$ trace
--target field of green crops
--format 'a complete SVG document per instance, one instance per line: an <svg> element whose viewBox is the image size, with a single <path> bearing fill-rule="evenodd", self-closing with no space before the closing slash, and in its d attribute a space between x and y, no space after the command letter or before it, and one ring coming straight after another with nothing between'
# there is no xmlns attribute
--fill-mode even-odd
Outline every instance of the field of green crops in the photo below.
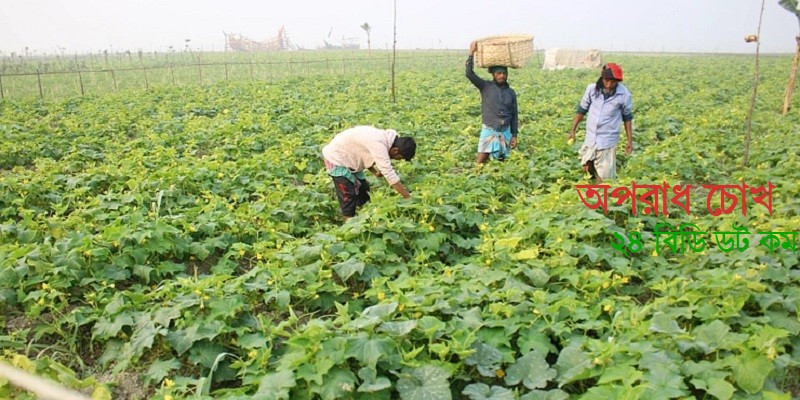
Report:
<svg viewBox="0 0 800 400"><path fill-rule="evenodd" d="M476 169L473 163L480 123L480 96L463 75L462 59L446 67L401 69L397 77L397 101L393 103L387 70L181 87L156 87L46 101L4 100L0 106L0 359L100 399L526 399L789 399L800 394L800 272L796 250L782 248L772 252L757 244L756 231L796 232L800 226L800 105L785 117L779 114L791 58L763 57L748 166L742 166L747 113L752 92L754 59L743 56L671 56L615 55L605 60L621 64L634 99L634 151L629 157L620 152L616 187L637 183L774 185L772 213L750 202L745 213L712 216L702 191L692 193L690 214L671 207L667 216L632 215L630 206L611 206L608 215L585 207L574 186L587 183L577 161L578 143L568 147L566 140L576 104L597 71L512 70L509 80L520 98L520 145L508 161ZM331 183L320 160L321 147L339 131L361 123L393 129L416 138L419 146L413 162L395 164L413 199L403 200L380 179L370 177L374 199L343 225ZM712 240L703 252L655 252L655 224L686 222L708 232L744 227L754 234L746 250L724 252ZM641 233L643 251L624 254L613 249L618 237ZM0 378L0 398L34 398Z"/></svg>
<svg viewBox="0 0 800 400"><path fill-rule="evenodd" d="M394 58L398 70L450 68L461 61L464 52L439 50L399 50L396 56L387 51L331 51L313 51L249 53L187 53L103 54L63 57L0 58L0 99L27 100L35 99L60 100L81 94L98 95L138 89L147 91L151 87L173 87L194 84L205 85L222 82L250 82L256 80L282 80L291 77L312 77L337 74L388 74ZM541 53L536 60L541 61Z"/></svg>

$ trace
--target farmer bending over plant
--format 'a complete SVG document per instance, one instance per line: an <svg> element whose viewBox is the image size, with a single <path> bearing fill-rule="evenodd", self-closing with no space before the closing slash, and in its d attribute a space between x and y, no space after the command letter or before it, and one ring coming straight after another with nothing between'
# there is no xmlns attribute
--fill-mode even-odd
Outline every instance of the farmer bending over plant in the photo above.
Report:
<svg viewBox="0 0 800 400"><path fill-rule="evenodd" d="M410 194L400 181L400 178L392 166L391 160L410 160L415 156L416 144L412 137L400 137L395 130L389 129L384 130L369 126L356 126L337 134L322 150L323 159L328 173L332 178L342 214L346 220L354 216L356 209L369 201L369 185L363 172L368 169L377 177L385 177L388 183L401 195L405 198L409 198Z"/></svg>
<svg viewBox="0 0 800 400"><path fill-rule="evenodd" d="M588 85L577 109L568 139L569 145L574 141L577 127L584 117L588 113L586 125L586 138L579 151L579 155L583 169L591 175L593 180L599 183L606 179L612 179L616 177L616 148L620 135L619 131L620 123L624 124L627 138L626 155L630 155L632 151L632 96L628 89L622 84L623 78L622 69L616 64L610 63L603 66L601 76L596 83Z"/></svg>
<svg viewBox="0 0 800 400"><path fill-rule="evenodd" d="M490 80L482 79L476 75L473 69L474 63L474 54L477 48L477 44L474 40L470 45L469 54L466 64L466 77L479 89L481 97L482 127L477 152L476 163L480 165L485 163L490 155L495 159L502 161L508 158L510 150L516 148L518 141L518 112L516 92L507 83L508 69L504 66L494 66L487 69L494 79Z"/></svg>

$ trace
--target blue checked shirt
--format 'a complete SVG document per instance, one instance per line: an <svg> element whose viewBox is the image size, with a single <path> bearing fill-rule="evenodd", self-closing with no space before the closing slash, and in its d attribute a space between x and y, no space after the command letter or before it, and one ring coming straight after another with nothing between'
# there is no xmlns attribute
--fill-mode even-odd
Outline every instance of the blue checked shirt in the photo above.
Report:
<svg viewBox="0 0 800 400"><path fill-rule="evenodd" d="M623 121L627 122L633 119L632 106L632 96L628 89L621 83L617 84L615 92L607 98L603 97L602 90L596 90L596 83L589 84L577 109L577 113L586 115L586 138L584 143L590 147L596 145L597 151L613 147L618 143L620 134L620 126Z"/></svg>

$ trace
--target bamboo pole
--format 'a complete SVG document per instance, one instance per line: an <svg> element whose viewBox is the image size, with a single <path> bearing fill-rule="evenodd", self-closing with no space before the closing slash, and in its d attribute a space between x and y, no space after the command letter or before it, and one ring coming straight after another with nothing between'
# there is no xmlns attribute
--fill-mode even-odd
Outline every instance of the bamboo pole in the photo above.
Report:
<svg viewBox="0 0 800 400"><path fill-rule="evenodd" d="M796 50L792 64L789 80L786 88L782 113L784 115L786 115L791 107L791 101L795 87L797 73L798 67L798 63L800 63L800 34L796 38Z"/></svg>
<svg viewBox="0 0 800 400"><path fill-rule="evenodd" d="M757 98L757 92L758 88L760 71L759 66L760 37L765 1L766 0L762 0L761 12L760 13L756 44L755 69L753 92L750 103L746 124L747 128L746 130L744 151L743 166L747 166L749 161L749 154L752 132L752 119Z"/></svg>
<svg viewBox="0 0 800 400"><path fill-rule="evenodd" d="M82 75L80 68L79 67L78 72L80 88L81 95L83 96L85 95L84 86L83 82Z"/></svg>
<svg viewBox="0 0 800 400"><path fill-rule="evenodd" d="M391 90L392 98L393 102L396 102L396 90L395 79L396 57L396 42L397 44L396 35L396 17L397 13L396 0L394 0L393 3L394 8L393 33L393 49L392 53L391 76Z"/></svg>
<svg viewBox="0 0 800 400"><path fill-rule="evenodd" d="M0 376L6 379L14 385L25 389L33 393L39 398L43 400L88 400L87 397L75 391L66 389L49 380L37 376L4 363L0 363Z"/></svg>
<svg viewBox="0 0 800 400"><path fill-rule="evenodd" d="M38 87L39 91L40 99L43 99L43 93L41 81L41 76L38 67L36 72Z"/></svg>

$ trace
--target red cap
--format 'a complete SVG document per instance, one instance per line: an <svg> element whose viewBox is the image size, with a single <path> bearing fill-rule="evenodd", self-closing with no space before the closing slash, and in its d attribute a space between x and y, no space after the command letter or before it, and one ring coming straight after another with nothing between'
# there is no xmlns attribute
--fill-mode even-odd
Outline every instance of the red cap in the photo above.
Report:
<svg viewBox="0 0 800 400"><path fill-rule="evenodd" d="M607 63L603 68L603 77L611 77L619 81L623 81L623 73L621 67L614 63Z"/></svg>

